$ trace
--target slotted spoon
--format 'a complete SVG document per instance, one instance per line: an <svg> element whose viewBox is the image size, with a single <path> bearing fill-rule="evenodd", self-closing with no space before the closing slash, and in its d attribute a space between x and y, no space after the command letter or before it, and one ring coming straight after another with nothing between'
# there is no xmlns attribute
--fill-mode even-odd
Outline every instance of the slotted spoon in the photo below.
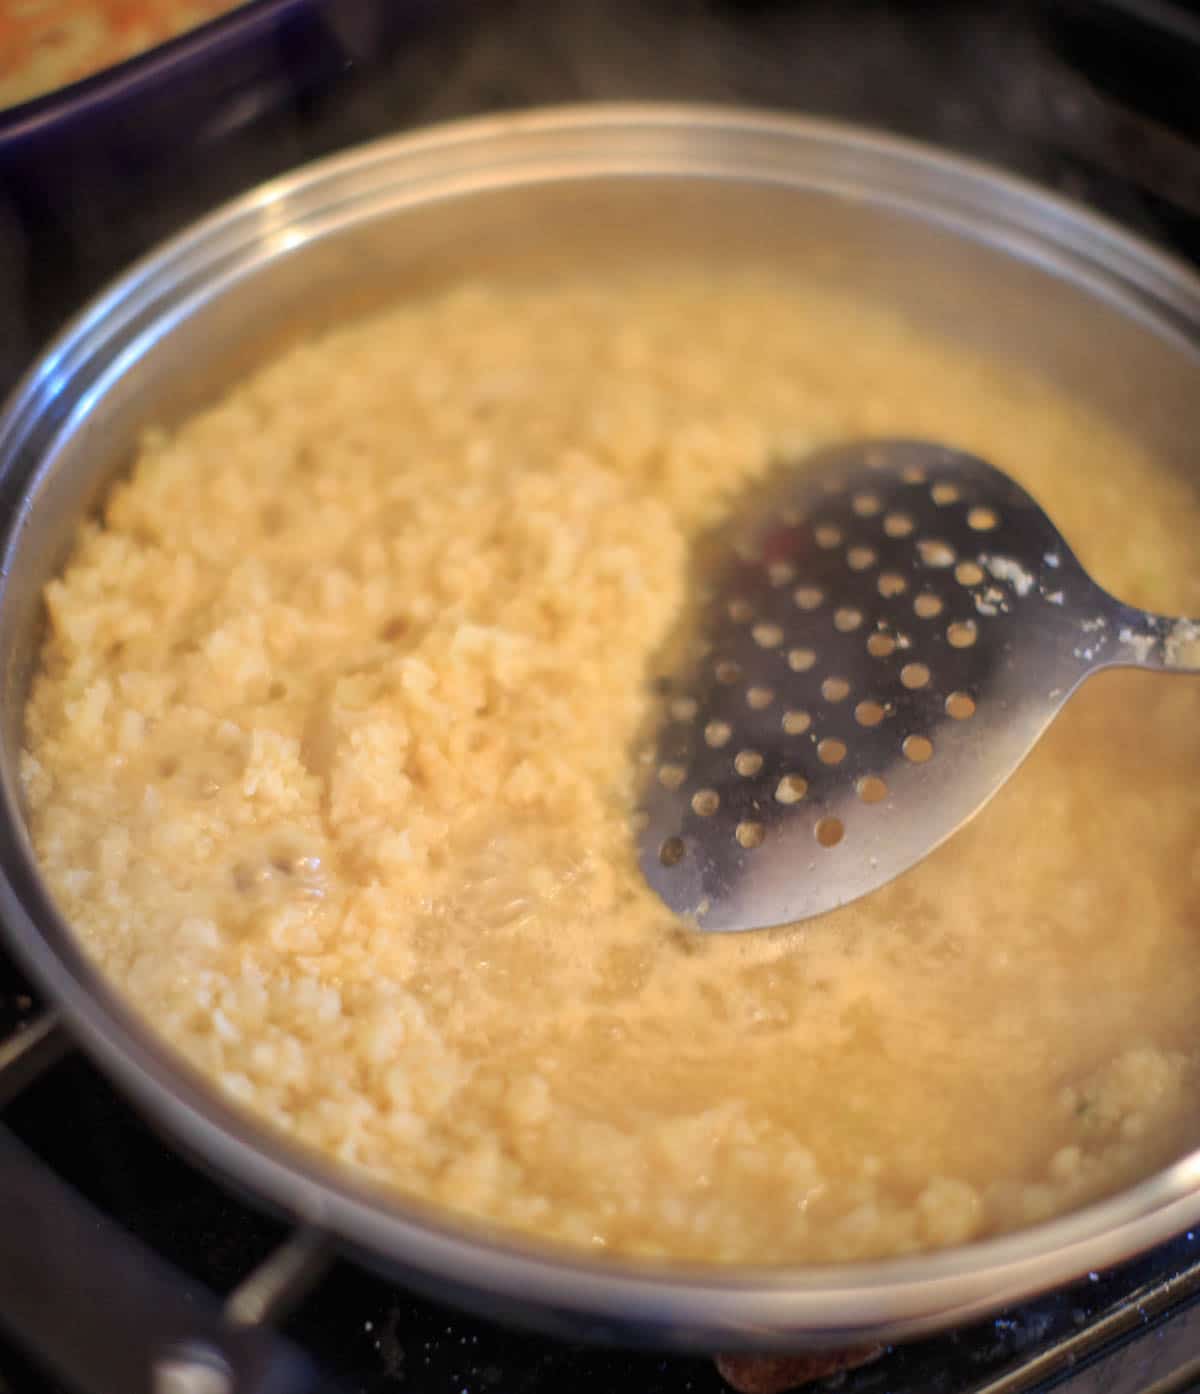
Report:
<svg viewBox="0 0 1200 1394"><path fill-rule="evenodd" d="M1036 500L1008 476L979 458L932 443L892 440L850 444L822 452L757 492L738 515L697 549L692 609L661 660L659 723L647 748L638 855L646 879L670 907L705 930L740 931L794 922L834 909L883 885L928 855L986 802L1013 772L1081 681L1110 666L1200 673L1200 622L1150 614L1123 604L1092 582Z"/></svg>

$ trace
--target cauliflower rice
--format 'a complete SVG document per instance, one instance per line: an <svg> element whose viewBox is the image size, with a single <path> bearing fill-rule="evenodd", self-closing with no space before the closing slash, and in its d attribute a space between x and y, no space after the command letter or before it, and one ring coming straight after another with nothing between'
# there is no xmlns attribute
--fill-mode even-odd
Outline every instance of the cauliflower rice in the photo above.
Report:
<svg viewBox="0 0 1200 1394"><path fill-rule="evenodd" d="M850 1260L953 1244L1038 1220L1120 1187L1200 1142L1195 1025L1200 1008L1200 703L1195 682L1112 674L1087 685L1016 778L970 827L897 883L819 922L750 936L698 936L676 923L639 878L632 839L633 740L648 711L646 667L681 605L689 545L776 456L868 433L927 434L989 457L1032 489L1100 580L1136 604L1200 614L1198 495L1107 422L1018 373L931 340L888 312L770 272L684 265L464 287L405 304L297 345L170 436L155 431L47 594L51 628L28 708L23 776L37 852L57 901L98 963L159 1031L230 1098L314 1149L439 1206L592 1250L738 1263Z"/></svg>

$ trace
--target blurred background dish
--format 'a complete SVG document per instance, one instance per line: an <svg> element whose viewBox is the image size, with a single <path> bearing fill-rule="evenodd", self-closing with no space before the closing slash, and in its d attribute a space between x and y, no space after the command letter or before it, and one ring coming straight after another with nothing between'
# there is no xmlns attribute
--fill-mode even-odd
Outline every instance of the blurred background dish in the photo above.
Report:
<svg viewBox="0 0 1200 1394"><path fill-rule="evenodd" d="M123 62L199 26L234 7L238 0L92 0L91 4L73 0L20 0L7 6L0 23L0 109L18 105Z"/></svg>

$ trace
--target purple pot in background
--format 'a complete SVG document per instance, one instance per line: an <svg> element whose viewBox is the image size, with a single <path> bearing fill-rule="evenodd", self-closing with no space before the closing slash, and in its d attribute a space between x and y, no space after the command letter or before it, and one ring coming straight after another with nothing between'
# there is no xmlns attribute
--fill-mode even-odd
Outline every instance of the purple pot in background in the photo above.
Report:
<svg viewBox="0 0 1200 1394"><path fill-rule="evenodd" d="M367 130L354 107L360 80L387 61L395 66L391 103L398 124L411 118L410 109L438 79L461 29L456 20L469 0L251 0L230 12L115 66L0 113L0 300L8 323L0 339L0 397L38 347L93 290L155 243L243 189L378 129L379 113L373 110Z"/></svg>

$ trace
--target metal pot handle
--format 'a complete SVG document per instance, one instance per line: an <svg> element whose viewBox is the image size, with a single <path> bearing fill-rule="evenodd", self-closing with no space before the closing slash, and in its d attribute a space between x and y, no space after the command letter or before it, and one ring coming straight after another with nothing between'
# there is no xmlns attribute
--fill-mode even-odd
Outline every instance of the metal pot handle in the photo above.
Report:
<svg viewBox="0 0 1200 1394"><path fill-rule="evenodd" d="M56 1176L6 1128L0 1126L0 1320L16 1341L82 1394L312 1394L333 1389L304 1352L260 1320L273 1310L262 1290L296 1295L299 1277L311 1277L321 1261L319 1239L301 1230L224 1303L122 1230ZM0 1048L0 1105L68 1048L62 1030L49 1015Z"/></svg>

